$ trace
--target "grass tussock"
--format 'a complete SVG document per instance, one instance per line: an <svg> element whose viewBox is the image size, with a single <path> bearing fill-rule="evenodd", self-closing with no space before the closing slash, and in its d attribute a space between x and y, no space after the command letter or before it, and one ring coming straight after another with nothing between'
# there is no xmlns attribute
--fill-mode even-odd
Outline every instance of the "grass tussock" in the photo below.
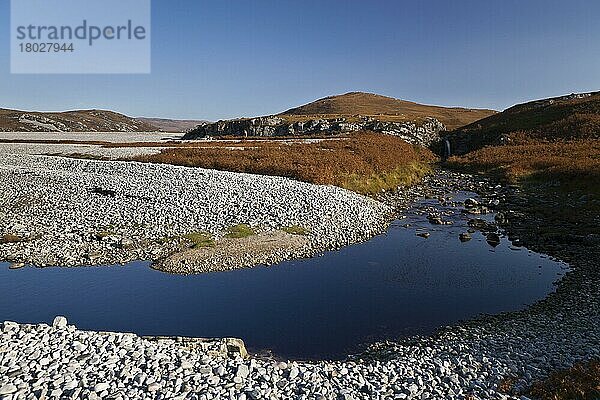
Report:
<svg viewBox="0 0 600 400"><path fill-rule="evenodd" d="M193 232L182 236L183 238L187 240L191 243L191 247L195 249L198 248L215 247L215 241L210 233L204 232Z"/></svg>
<svg viewBox="0 0 600 400"><path fill-rule="evenodd" d="M545 380L534 384L529 394L529 397L541 400L593 400L600 399L600 361L596 360L590 362L578 364L568 370L557 372L553 374Z"/></svg>
<svg viewBox="0 0 600 400"><path fill-rule="evenodd" d="M409 185L419 180L428 170L428 165L437 158L427 149L411 145L396 137L380 134L362 132L349 136L315 142L287 141L249 141L236 143L228 142L207 143L200 147L165 148L160 154L136 157L136 161L164 163L221 170L288 177L309 183L335 185L365 194L372 194L386 190L392 190L401 185Z"/></svg>
<svg viewBox="0 0 600 400"><path fill-rule="evenodd" d="M558 181L566 185L586 187L591 190L600 189L600 140L588 139L566 141L536 142L529 140L521 140L509 145L503 146L485 147L462 156L449 158L448 162L450 166L471 171L488 173L514 182L524 179L547 181Z"/></svg>
<svg viewBox="0 0 600 400"><path fill-rule="evenodd" d="M256 234L256 230L248 225L244 224L240 224L228 228L225 237L235 239L244 238L252 236Z"/></svg>
<svg viewBox="0 0 600 400"><path fill-rule="evenodd" d="M375 173L365 176L357 174L351 174L344 178L339 185L340 186L359 193L373 195L382 191L396 188L400 186L409 186L417 183L426 175L431 172L431 168L428 164L420 163L413 163L401 166L389 172Z"/></svg>
<svg viewBox="0 0 600 400"><path fill-rule="evenodd" d="M305 228L301 226L297 225L291 225L293 226L283 227L281 230L289 234L294 235L299 235L304 236L309 234L309 231Z"/></svg>

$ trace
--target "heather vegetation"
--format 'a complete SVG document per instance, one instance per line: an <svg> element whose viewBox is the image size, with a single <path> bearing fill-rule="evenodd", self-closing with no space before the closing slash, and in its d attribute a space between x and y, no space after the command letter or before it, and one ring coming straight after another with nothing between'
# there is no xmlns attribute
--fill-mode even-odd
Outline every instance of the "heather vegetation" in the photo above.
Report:
<svg viewBox="0 0 600 400"><path fill-rule="evenodd" d="M449 166L470 170L476 172L484 172L514 182L524 179L539 181L556 181L566 188L570 186L581 187L596 191L600 189L600 140L584 139L565 141L543 141L521 140L507 146L490 146L474 151L463 156L449 158Z"/></svg>
<svg viewBox="0 0 600 400"><path fill-rule="evenodd" d="M530 397L541 400L591 400L600 399L600 361L596 360L585 363L581 363L574 366L571 369L554 373L544 381L535 384L531 390Z"/></svg>
<svg viewBox="0 0 600 400"><path fill-rule="evenodd" d="M525 141L558 142L576 140L600 140L600 92L587 94L565 96L557 98L541 100L514 106L498 114L493 115L448 133L447 137L452 144L453 152L462 154L491 145L497 145L503 142L512 142L521 143Z"/></svg>
<svg viewBox="0 0 600 400"><path fill-rule="evenodd" d="M429 166L436 158L429 150L409 144L398 138L386 135L367 133L360 133L350 136L314 142L288 141L250 141L234 143L228 142L210 143L202 147L165 148L160 154L138 157L137 161L164 163L238 172L282 176L313 183L335 185L364 194L373 194L386 190L392 190L401 185L409 185L419 180L429 171Z"/></svg>

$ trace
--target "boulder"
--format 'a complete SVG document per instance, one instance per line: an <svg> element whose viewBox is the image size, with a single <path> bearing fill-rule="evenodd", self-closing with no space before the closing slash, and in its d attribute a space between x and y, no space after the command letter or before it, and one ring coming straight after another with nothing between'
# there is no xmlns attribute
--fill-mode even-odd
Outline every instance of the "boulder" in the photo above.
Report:
<svg viewBox="0 0 600 400"><path fill-rule="evenodd" d="M68 323L66 318L63 316L56 316L53 321L52 326L57 329L62 329L66 328Z"/></svg>

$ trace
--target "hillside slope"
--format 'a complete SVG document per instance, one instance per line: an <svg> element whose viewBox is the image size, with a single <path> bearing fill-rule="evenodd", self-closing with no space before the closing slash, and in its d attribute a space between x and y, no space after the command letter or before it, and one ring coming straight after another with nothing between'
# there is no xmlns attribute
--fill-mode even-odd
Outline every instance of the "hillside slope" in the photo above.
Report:
<svg viewBox="0 0 600 400"><path fill-rule="evenodd" d="M82 110L62 112L33 112L14 110L0 109L0 131L29 132L146 132L158 131L157 127L142 121L112 111L96 110Z"/></svg>
<svg viewBox="0 0 600 400"><path fill-rule="evenodd" d="M153 126L159 130L164 132L183 133L195 128L200 125L208 124L208 121L202 120L179 120L159 118L154 118L138 117L137 120Z"/></svg>
<svg viewBox="0 0 600 400"><path fill-rule="evenodd" d="M504 111L450 132L446 136L450 141L453 154L463 154L490 145L496 145L519 141L548 141L586 139L600 139L600 91L590 93L576 94L534 101L514 106Z"/></svg>
<svg viewBox="0 0 600 400"><path fill-rule="evenodd" d="M451 152L454 157L449 158L449 165L473 171L490 173L510 180L517 181L523 178L532 178L546 182L558 182L565 186L576 187L588 194L593 193L600 194L600 92L577 94L535 101L512 107L501 113L449 133L445 137L450 143Z"/></svg>
<svg viewBox="0 0 600 400"><path fill-rule="evenodd" d="M483 109L473 109L425 105L412 102L374 94L358 92L351 93L323 98L302 106L288 110L278 115L285 118L296 119L309 118L317 116L357 116L357 115L374 117L380 120L397 122L421 120L427 118L434 118L440 121L449 129L454 129L471 123L496 113L496 111Z"/></svg>

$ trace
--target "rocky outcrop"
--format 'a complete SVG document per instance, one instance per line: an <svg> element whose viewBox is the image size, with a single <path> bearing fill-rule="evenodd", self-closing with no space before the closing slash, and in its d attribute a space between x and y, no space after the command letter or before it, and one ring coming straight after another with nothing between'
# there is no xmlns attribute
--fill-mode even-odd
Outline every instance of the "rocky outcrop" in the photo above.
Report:
<svg viewBox="0 0 600 400"><path fill-rule="evenodd" d="M257 118L222 121L199 126L185 135L183 139L190 140L222 136L257 137L332 135L362 131L373 131L398 136L410 143L426 146L440 140L440 132L445 130L445 126L435 118L426 118L422 123L410 122L388 122L366 117L360 117L355 121L351 121L344 117L329 119L311 119L303 121L289 122L279 116L270 116Z"/></svg>

